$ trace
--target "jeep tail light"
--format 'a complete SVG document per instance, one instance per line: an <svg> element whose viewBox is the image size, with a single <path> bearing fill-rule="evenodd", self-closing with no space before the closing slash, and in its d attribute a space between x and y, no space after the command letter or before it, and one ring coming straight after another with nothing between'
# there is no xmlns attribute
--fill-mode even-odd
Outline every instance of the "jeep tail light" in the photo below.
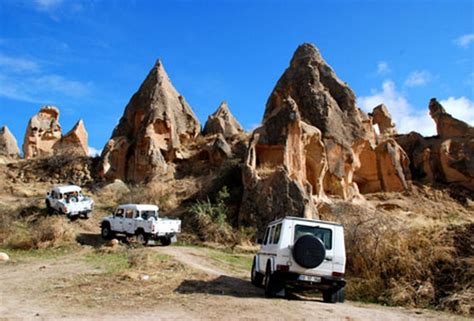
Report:
<svg viewBox="0 0 474 321"><path fill-rule="evenodd" d="M338 277L340 278L344 277L344 273L336 272L332 272L332 276L334 277Z"/></svg>
<svg viewBox="0 0 474 321"><path fill-rule="evenodd" d="M279 265L279 263L276 267L276 270L279 271L284 272L288 272L289 270L289 266L287 265Z"/></svg>

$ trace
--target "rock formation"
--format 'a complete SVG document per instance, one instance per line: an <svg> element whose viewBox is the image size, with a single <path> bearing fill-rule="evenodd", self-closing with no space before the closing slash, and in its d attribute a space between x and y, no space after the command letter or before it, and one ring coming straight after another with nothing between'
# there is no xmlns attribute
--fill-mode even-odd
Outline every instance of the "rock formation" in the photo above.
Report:
<svg viewBox="0 0 474 321"><path fill-rule="evenodd" d="M62 137L53 147L54 153L60 153L72 155L84 156L88 156L88 134L85 128L83 120L81 118L75 125L72 130Z"/></svg>
<svg viewBox="0 0 474 321"><path fill-rule="evenodd" d="M474 191L474 128L463 122L456 119L446 112L436 99L431 99L429 106L430 114L436 124L438 135L433 137L426 138L415 132L410 133L406 135L398 135L396 138L397 142L401 145L408 155L411 161L410 168L414 178L426 183L433 183L437 182L450 183L463 186Z"/></svg>
<svg viewBox="0 0 474 321"><path fill-rule="evenodd" d="M146 182L167 169L167 163L182 157L180 150L182 144L196 137L200 131L200 125L191 108L182 96L176 91L164 69L162 63L158 60L139 89L130 100L118 125L114 130L111 138L105 146L101 158L100 175L110 180L119 179L124 181L139 182Z"/></svg>
<svg viewBox="0 0 474 321"><path fill-rule="evenodd" d="M16 138L14 136L10 131L7 126L3 126L0 130L0 156L15 157L19 157L20 152L18 147Z"/></svg>
<svg viewBox="0 0 474 321"><path fill-rule="evenodd" d="M203 134L205 135L218 134L222 134L225 138L229 138L234 136L244 131L240 124L232 114L229 109L227 104L224 100L220 105L216 112L209 116L207 121L204 127Z"/></svg>
<svg viewBox="0 0 474 321"><path fill-rule="evenodd" d="M399 191L407 188L407 181L410 177L408 166L408 158L396 141L389 136L396 132L386 108L379 106L373 111L377 118L377 123L385 134L377 137L372 122L372 118L356 107L354 94L348 86L339 79L314 46L309 44L304 44L297 49L288 68L279 80L268 100L261 127L255 130L250 141L243 170L244 194L240 212L241 221L261 226L261 220L267 221L278 216L289 215L312 217L317 216L316 206L321 202L327 201L327 194L345 199L360 199L358 183L362 186L363 192Z"/></svg>
<svg viewBox="0 0 474 321"><path fill-rule="evenodd" d="M373 120L373 124L378 126L380 135L383 136L392 136L396 134L395 124L393 122L390 114L387 108L383 103L373 109L373 111L370 115Z"/></svg>
<svg viewBox="0 0 474 321"><path fill-rule="evenodd" d="M58 154L64 154L82 156L88 156L88 135L82 120L78 121L72 130L63 136L59 122L59 117L60 113L58 108L54 106L43 106L40 110L38 114L32 117L28 125L23 146L24 155L25 159L50 156Z"/></svg>
<svg viewBox="0 0 474 321"><path fill-rule="evenodd" d="M23 150L25 159L35 158L36 157L51 156L53 153L53 147L61 138L61 127L59 123L59 111L57 107L53 106L43 106L40 110L38 114L32 117L29 122L24 139Z"/></svg>

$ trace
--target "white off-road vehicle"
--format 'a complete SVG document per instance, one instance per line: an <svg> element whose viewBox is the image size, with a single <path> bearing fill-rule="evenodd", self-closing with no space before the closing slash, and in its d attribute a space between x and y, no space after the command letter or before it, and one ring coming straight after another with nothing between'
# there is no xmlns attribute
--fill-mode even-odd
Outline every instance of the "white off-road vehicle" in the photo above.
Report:
<svg viewBox="0 0 474 321"><path fill-rule="evenodd" d="M162 245L168 245L177 241L177 234L181 232L181 221L178 219L160 218L158 214L159 207L155 205L131 204L127 204L118 206L112 215L104 218L101 223L101 234L104 239L111 239L117 234L122 234L128 236L136 236L138 242L145 245L151 240L159 240Z"/></svg>
<svg viewBox="0 0 474 321"><path fill-rule="evenodd" d="M251 280L254 285L261 286L263 281L266 297L284 296L288 290L318 290L322 292L324 302L344 302L345 293L344 289L346 283L344 278L346 258L345 251L343 226L337 223L293 217L286 217L269 223L259 251L254 257L251 274Z"/></svg>
<svg viewBox="0 0 474 321"><path fill-rule="evenodd" d="M75 185L69 185L67 186L60 186L54 187L47 193L45 201L47 209L50 214L56 213L65 214L68 218L72 218L76 216L82 216L86 218L90 218L93 210L94 202L91 198L84 196L80 187Z"/></svg>

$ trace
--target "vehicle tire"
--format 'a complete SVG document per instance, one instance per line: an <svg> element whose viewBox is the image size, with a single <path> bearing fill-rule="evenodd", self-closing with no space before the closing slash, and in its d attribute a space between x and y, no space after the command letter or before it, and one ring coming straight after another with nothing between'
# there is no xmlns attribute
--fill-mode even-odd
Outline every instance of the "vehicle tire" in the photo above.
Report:
<svg viewBox="0 0 474 321"><path fill-rule="evenodd" d="M256 259L254 258L252 266L251 275L251 282L254 286L259 287L261 288L264 277L264 275L260 273L256 270Z"/></svg>
<svg viewBox="0 0 474 321"><path fill-rule="evenodd" d="M108 240L112 239L114 236L114 234L111 229L109 224L103 224L101 228L101 235L103 239Z"/></svg>
<svg viewBox="0 0 474 321"><path fill-rule="evenodd" d="M169 246L171 243L171 238L167 237L164 237L160 238L160 241L163 246Z"/></svg>
<svg viewBox="0 0 474 321"><path fill-rule="evenodd" d="M54 210L51 206L49 200L46 200L46 203L47 213L51 215L54 214Z"/></svg>
<svg viewBox="0 0 474 321"><path fill-rule="evenodd" d="M325 258L326 252L324 244L320 239L312 235L304 235L297 240L294 246L293 251L293 256L296 262L302 267L310 269L315 268L323 262Z"/></svg>
<svg viewBox="0 0 474 321"><path fill-rule="evenodd" d="M326 303L336 303L338 300L338 295L337 293L338 292L331 289L329 290L324 290L323 293L323 301Z"/></svg>
<svg viewBox="0 0 474 321"><path fill-rule="evenodd" d="M284 289L283 285L282 284L275 275L274 273L271 273L271 269L269 264L267 264L266 272L265 275L264 280L265 292L265 296L268 298L272 298L276 297L279 292Z"/></svg>
<svg viewBox="0 0 474 321"><path fill-rule="evenodd" d="M148 236L142 231L138 231L136 235L136 239L138 243L139 244L145 246L147 245L148 241Z"/></svg>
<svg viewBox="0 0 474 321"><path fill-rule="evenodd" d="M92 212L88 212L84 215L85 219L90 219L92 216Z"/></svg>
<svg viewBox="0 0 474 321"><path fill-rule="evenodd" d="M345 299L345 287L340 288L337 292L337 302L344 303Z"/></svg>

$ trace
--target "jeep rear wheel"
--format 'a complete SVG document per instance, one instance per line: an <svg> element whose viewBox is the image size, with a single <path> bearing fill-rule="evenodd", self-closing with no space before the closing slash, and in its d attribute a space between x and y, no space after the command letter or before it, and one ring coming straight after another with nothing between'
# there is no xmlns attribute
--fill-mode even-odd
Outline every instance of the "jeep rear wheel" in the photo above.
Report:
<svg viewBox="0 0 474 321"><path fill-rule="evenodd" d="M169 246L171 243L171 238L167 237L164 237L160 238L160 241L163 246Z"/></svg>
<svg viewBox="0 0 474 321"><path fill-rule="evenodd" d="M323 293L323 301L326 303L336 303L338 300L338 291L335 291L331 289L329 290L324 290Z"/></svg>
<svg viewBox="0 0 474 321"><path fill-rule="evenodd" d="M268 298L272 298L276 297L278 293L284 290L284 286L282 284L271 270L270 265L267 265L266 271L264 279L265 292L265 296Z"/></svg>
<svg viewBox="0 0 474 321"><path fill-rule="evenodd" d="M340 288L337 292L337 302L344 303L345 299L345 287Z"/></svg>
<svg viewBox="0 0 474 321"><path fill-rule="evenodd" d="M251 282L254 286L261 287L264 277L264 275L263 275L256 270L256 259L254 258L252 266L251 275Z"/></svg>
<svg viewBox="0 0 474 321"><path fill-rule="evenodd" d="M110 228L109 224L103 224L101 230L101 235L103 239L108 240L112 239L114 235Z"/></svg>
<svg viewBox="0 0 474 321"><path fill-rule="evenodd" d="M148 236L142 231L138 231L136 235L136 239L138 243L144 246L146 246L148 242Z"/></svg>

